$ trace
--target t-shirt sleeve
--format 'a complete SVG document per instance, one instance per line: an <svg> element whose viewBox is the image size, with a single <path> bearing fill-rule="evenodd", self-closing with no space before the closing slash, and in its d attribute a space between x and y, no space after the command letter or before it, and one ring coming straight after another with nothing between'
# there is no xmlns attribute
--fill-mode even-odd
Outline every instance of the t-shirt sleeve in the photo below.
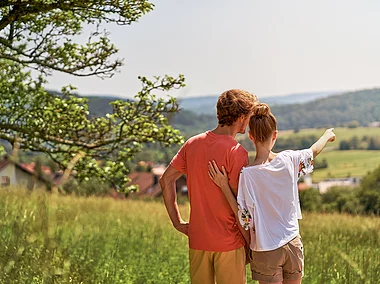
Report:
<svg viewBox="0 0 380 284"><path fill-rule="evenodd" d="M249 228L254 228L253 215L254 206L253 201L249 196L249 191L244 175L245 174L241 174L239 182L239 187L237 199L238 207L238 215L239 221L241 225L245 230L249 230Z"/></svg>
<svg viewBox="0 0 380 284"><path fill-rule="evenodd" d="M295 151L295 156L293 160L295 169L298 170L298 177L304 176L312 172L314 168L313 165L314 161L313 160L313 153L311 149L303 149L305 150L301 150Z"/></svg>
<svg viewBox="0 0 380 284"><path fill-rule="evenodd" d="M184 174L188 173L187 172L186 159L186 147L187 143L185 143L173 158L170 163L170 165L180 172Z"/></svg>
<svg viewBox="0 0 380 284"><path fill-rule="evenodd" d="M231 164L228 175L229 175L229 184L232 189L237 189L239 184L239 179L240 173L242 168L248 165L248 154L246 150L242 147L238 147L235 153L233 153L233 158L231 162Z"/></svg>

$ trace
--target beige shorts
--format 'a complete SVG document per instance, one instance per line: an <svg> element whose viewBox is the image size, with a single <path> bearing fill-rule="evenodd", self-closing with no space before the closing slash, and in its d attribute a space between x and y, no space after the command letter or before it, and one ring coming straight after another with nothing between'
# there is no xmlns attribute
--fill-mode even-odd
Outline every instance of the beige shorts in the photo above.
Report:
<svg viewBox="0 0 380 284"><path fill-rule="evenodd" d="M242 284L246 284L246 272L245 259L246 261L244 246L235 250L224 252L217 252L189 249L190 271L191 284L232 284L230 283Z"/></svg>
<svg viewBox="0 0 380 284"><path fill-rule="evenodd" d="M252 279L267 282L280 282L284 280L300 280L303 276L304 263L303 244L300 234L298 236L280 248L270 251L252 251L252 258L251 266L252 274Z"/></svg>

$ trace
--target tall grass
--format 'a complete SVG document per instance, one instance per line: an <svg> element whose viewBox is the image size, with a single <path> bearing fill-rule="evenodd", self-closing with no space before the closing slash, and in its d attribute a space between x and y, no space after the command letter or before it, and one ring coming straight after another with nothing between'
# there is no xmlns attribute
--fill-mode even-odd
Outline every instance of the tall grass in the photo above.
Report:
<svg viewBox="0 0 380 284"><path fill-rule="evenodd" d="M162 202L130 200L120 201L111 199L66 197L46 194L42 192L27 193L19 189L6 190L2 189L0 193L0 272L0 283L166 283L189 283L187 239L172 227ZM304 218L301 222L301 232L304 242L306 259L304 283L380 283L380 219L375 217L356 217L341 215L304 214ZM188 204L179 206L184 218L188 218ZM256 283L249 279L247 283Z"/></svg>
<svg viewBox="0 0 380 284"><path fill-rule="evenodd" d="M301 234L303 238L305 254L305 275L303 283L380 283L380 217L374 217L353 216L338 214L318 214L304 213L303 220L300 221L301 229Z"/></svg>
<svg viewBox="0 0 380 284"><path fill-rule="evenodd" d="M119 201L111 199L62 197L35 193L27 194L21 191L6 192L2 190L0 194L0 245L0 283L171 283L186 283L188 278L187 239L174 232L161 203L130 201Z"/></svg>

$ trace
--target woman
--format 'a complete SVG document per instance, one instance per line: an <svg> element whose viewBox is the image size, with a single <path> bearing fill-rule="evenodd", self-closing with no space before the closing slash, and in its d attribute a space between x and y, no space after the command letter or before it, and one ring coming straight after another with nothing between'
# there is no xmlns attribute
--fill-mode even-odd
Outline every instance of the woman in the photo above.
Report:
<svg viewBox="0 0 380 284"><path fill-rule="evenodd" d="M277 122L268 105L261 102L255 109L249 123L249 136L256 148L256 157L252 164L243 168L240 175L237 202L229 187L227 173L223 166L220 172L215 162L209 163L209 175L222 190L234 211L240 223L246 230L250 230L250 247L252 251L252 260L251 264L252 278L261 284L272 283L296 284L301 283L303 274L303 246L299 231L298 219L302 219L299 201L297 182L300 176L312 172L313 168L313 159L320 153L327 143L335 140L333 128L326 130L322 137L308 149L295 151L291 150L283 151L277 154L272 152L277 136Z"/></svg>

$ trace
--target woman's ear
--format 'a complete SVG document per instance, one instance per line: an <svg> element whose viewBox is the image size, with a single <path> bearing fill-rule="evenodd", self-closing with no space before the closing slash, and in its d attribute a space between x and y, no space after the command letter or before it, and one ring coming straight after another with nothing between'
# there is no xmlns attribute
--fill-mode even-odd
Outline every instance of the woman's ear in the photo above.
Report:
<svg viewBox="0 0 380 284"><path fill-rule="evenodd" d="M273 132L272 139L274 142L277 138L278 130L276 130Z"/></svg>
<svg viewBox="0 0 380 284"><path fill-rule="evenodd" d="M249 133L248 131L249 135L249 139L254 142L254 139L250 131Z"/></svg>

